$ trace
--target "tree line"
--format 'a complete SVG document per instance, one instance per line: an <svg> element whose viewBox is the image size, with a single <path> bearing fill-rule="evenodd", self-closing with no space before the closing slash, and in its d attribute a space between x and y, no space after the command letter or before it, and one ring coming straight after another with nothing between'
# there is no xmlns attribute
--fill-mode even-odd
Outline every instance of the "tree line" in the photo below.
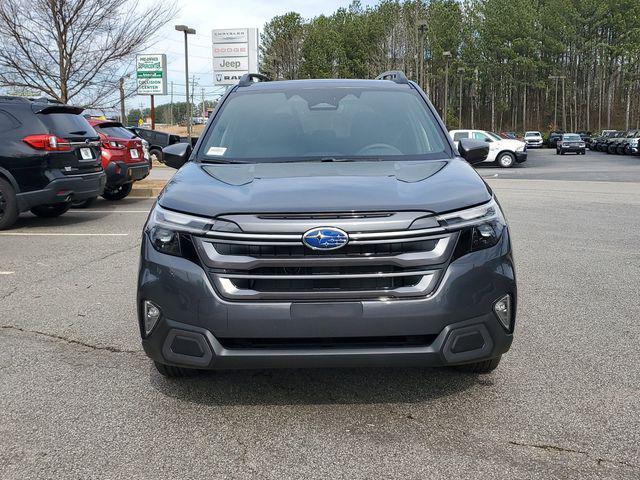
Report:
<svg viewBox="0 0 640 480"><path fill-rule="evenodd" d="M261 72L275 78L373 78L385 70L402 70L425 89L450 129L460 126L505 131L541 130L596 131L606 128L640 128L640 1L633 0L381 0L376 6L364 7L357 1L330 14L307 19L294 12L272 18L264 27L261 37Z"/></svg>

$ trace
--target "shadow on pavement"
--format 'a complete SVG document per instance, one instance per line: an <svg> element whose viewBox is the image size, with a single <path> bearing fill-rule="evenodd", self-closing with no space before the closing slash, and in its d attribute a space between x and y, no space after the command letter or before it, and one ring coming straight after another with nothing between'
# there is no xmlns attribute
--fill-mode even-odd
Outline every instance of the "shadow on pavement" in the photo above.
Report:
<svg viewBox="0 0 640 480"><path fill-rule="evenodd" d="M165 379L151 365L150 382L154 388L167 396L194 403L209 405L274 405L412 403L421 402L456 394L476 385L487 384L477 376L462 373L452 369L438 369L416 368L395 369L363 368L359 369L267 370L248 370L207 372L193 378L179 379Z"/></svg>

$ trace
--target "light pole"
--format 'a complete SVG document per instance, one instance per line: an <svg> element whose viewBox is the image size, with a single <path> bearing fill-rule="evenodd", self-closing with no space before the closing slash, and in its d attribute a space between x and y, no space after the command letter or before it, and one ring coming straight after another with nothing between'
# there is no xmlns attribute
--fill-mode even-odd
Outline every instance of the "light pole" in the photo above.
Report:
<svg viewBox="0 0 640 480"><path fill-rule="evenodd" d="M448 82L449 64L449 60L452 55L450 51L444 51L442 55L446 58L445 81L444 103L443 116L443 120L446 126L447 121L448 99Z"/></svg>
<svg viewBox="0 0 640 480"><path fill-rule="evenodd" d="M191 107L189 95L189 83L188 60L188 34L196 34L196 30L185 25L175 25L175 30L184 32L185 50L185 81L187 109L187 133L190 143L192 134L191 127Z"/></svg>
<svg viewBox="0 0 640 480"><path fill-rule="evenodd" d="M457 71L459 75L459 123L458 128L461 129L462 127L462 108L463 96L462 92L463 84L464 67L458 67Z"/></svg>
<svg viewBox="0 0 640 480"><path fill-rule="evenodd" d="M549 79L551 80L555 80L555 92L554 113L554 128L557 128L557 113L558 93L558 80L561 79L563 80L563 92L564 90L564 82L565 76L549 75ZM563 108L564 110L564 105Z"/></svg>
<svg viewBox="0 0 640 480"><path fill-rule="evenodd" d="M417 22L417 26L419 34L420 45L419 72L419 83L424 90L429 94L428 88L425 84L424 71L424 37L426 32L427 26L427 22L424 20L420 20Z"/></svg>

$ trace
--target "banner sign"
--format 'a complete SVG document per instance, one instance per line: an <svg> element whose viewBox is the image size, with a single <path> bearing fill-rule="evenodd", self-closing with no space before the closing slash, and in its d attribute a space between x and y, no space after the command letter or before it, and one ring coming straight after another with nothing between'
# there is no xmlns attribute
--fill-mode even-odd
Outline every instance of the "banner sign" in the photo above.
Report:
<svg viewBox="0 0 640 480"><path fill-rule="evenodd" d="M138 95L167 95L167 81L166 54L142 54L136 56L136 67L137 89Z"/></svg>

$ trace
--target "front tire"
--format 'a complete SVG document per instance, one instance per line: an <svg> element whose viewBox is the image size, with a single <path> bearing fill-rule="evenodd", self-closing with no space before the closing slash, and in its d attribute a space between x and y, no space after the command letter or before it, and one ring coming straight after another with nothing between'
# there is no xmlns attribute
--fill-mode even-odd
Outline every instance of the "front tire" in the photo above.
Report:
<svg viewBox="0 0 640 480"><path fill-rule="evenodd" d="M16 221L19 215L17 204L17 198L14 190L10 183L0 177L0 230L1 230L11 227Z"/></svg>
<svg viewBox="0 0 640 480"><path fill-rule="evenodd" d="M515 157L512 153L508 152L503 152L505 153L500 154L497 160L498 165L503 168L508 168L512 167L515 163Z"/></svg>
<svg viewBox="0 0 640 480"><path fill-rule="evenodd" d="M60 203L44 205L40 205L36 206L31 209L31 213L39 217L44 218L53 218L58 217L65 213L69 210L71 206L70 201L65 203Z"/></svg>
<svg viewBox="0 0 640 480"><path fill-rule="evenodd" d="M193 377L199 374L198 370L180 367L163 364L158 362L154 362L155 367L158 372L163 376L167 378L178 378Z"/></svg>
<svg viewBox="0 0 640 480"><path fill-rule="evenodd" d="M127 183L121 185L117 187L106 187L102 195L106 200L115 201L121 200L127 197L131 193L132 189L132 183Z"/></svg>
<svg viewBox="0 0 640 480"><path fill-rule="evenodd" d="M462 371L467 373L476 374L486 374L491 372L497 368L501 360L501 356L486 360L463 365L458 366L457 368Z"/></svg>

